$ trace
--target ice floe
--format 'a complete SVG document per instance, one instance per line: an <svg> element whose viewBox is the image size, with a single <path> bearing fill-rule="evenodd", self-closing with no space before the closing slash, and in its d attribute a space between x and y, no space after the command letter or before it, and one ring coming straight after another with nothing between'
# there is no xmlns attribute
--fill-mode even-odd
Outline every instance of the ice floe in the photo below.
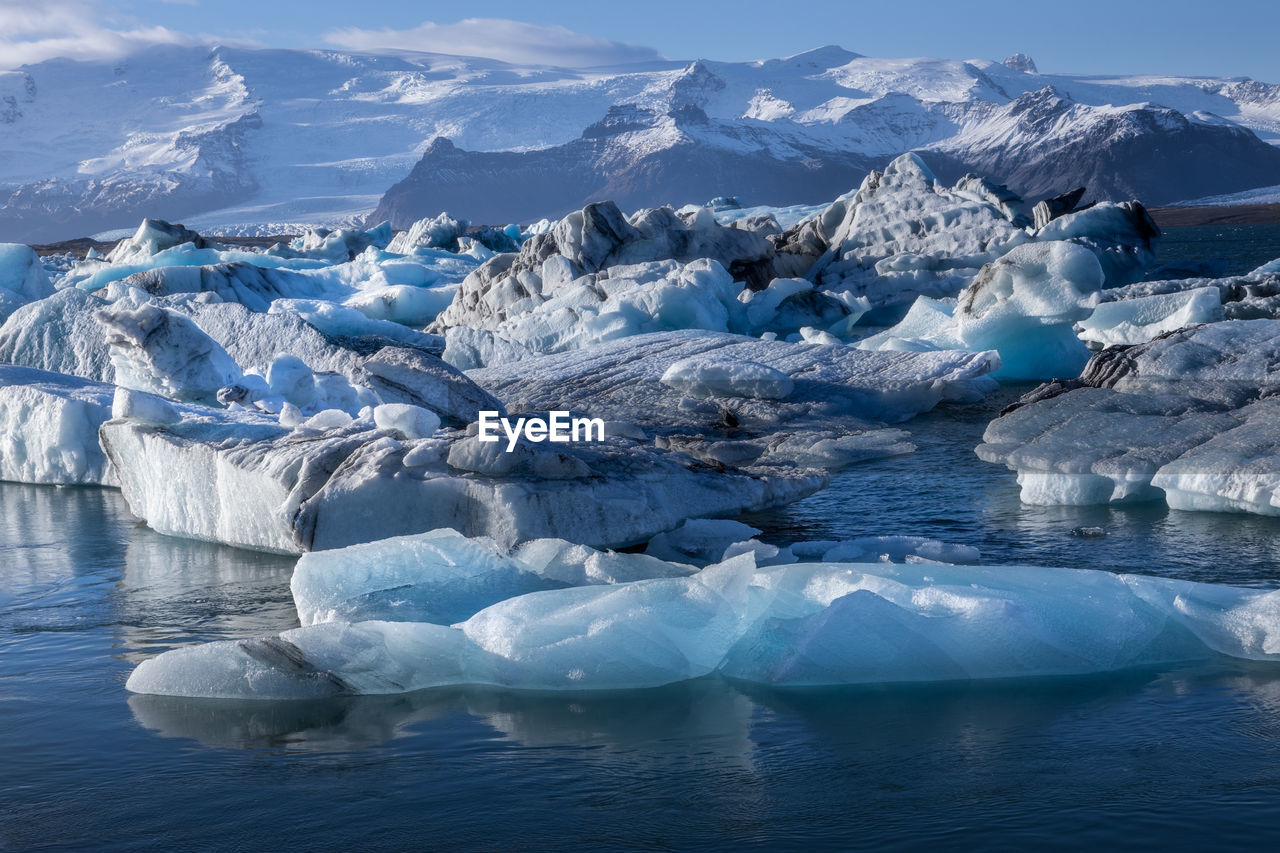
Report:
<svg viewBox="0 0 1280 853"><path fill-rule="evenodd" d="M484 684L531 690L581 691L652 687L712 675L775 686L795 686L1073 675L1224 656L1265 661L1280 661L1280 593L1101 571L1022 567L818 563L759 568L749 553L686 576L536 591L504 599L451 626L429 622L339 621L316 623L268 637L177 648L139 664L125 685L132 692L184 696L280 699L353 694L399 693L443 685ZM468 575L470 566L442 566L442 575Z"/></svg>

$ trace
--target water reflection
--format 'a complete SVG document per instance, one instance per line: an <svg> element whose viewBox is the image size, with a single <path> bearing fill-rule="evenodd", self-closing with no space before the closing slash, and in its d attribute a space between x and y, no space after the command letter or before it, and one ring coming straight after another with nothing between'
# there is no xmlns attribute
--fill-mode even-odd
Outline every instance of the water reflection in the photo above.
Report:
<svg viewBox="0 0 1280 853"><path fill-rule="evenodd" d="M110 585L119 575L119 567L132 517L119 492L97 488L42 486L0 483L0 594L0 625L16 630L59 629L97 621L97 614L82 612L85 601L102 600L92 587Z"/></svg>
<svg viewBox="0 0 1280 853"><path fill-rule="evenodd" d="M439 719L450 727L461 713L491 728L499 739L523 747L585 747L616 751L667 745L682 751L691 748L749 765L751 717L756 704L739 691L717 679L702 679L655 689L578 694L526 692L481 687L441 688L391 696L357 696L318 701L285 702L196 699L142 695L129 696L129 705L138 723L164 737L193 739L205 746L250 749L285 747L298 750L321 752L360 750L408 736Z"/></svg>
<svg viewBox="0 0 1280 853"><path fill-rule="evenodd" d="M297 558L256 553L215 544L164 536L146 528L135 528L128 541L124 557L124 570L111 598L119 634L116 650L133 664L173 647L197 641L259 636L298 626L288 582Z"/></svg>
<svg viewBox="0 0 1280 853"><path fill-rule="evenodd" d="M209 748L286 749L313 752L355 751L422 734L435 724L452 729L462 714L492 728L501 739L522 747L586 747L609 752L691 750L751 768L757 751L774 741L815 740L857 755L909 750L926 742L973 753L974 760L1003 742L1039 737L1064 720L1134 703L1146 694L1188 695L1208 690L1228 693L1269 720L1280 743L1280 675L1274 668L1230 662L1142 670L1083 677L782 690L728 682L715 677L649 690L572 694L511 691L494 688L442 688L407 694L289 702L195 699L141 695L129 696L129 705L138 723L163 737L192 739Z"/></svg>

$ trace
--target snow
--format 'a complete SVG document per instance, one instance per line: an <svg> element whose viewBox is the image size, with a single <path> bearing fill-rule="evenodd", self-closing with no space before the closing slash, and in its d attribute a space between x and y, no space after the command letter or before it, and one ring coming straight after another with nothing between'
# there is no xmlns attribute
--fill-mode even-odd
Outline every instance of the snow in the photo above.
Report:
<svg viewBox="0 0 1280 853"><path fill-rule="evenodd" d="M757 568L753 555L743 554L692 575L529 592L505 599L452 626L428 622L324 621L262 639L219 642L173 650L140 663L125 685L131 692L204 697L278 699L350 694L398 693L445 685L484 684L531 690L583 691L652 687L716 674L750 683L797 686L1075 675L1222 656L1261 661L1280 660L1280 592L1141 576L1056 568L824 563ZM472 569L432 559L440 577L462 576L464 586ZM478 559L500 561L491 552Z"/></svg>
<svg viewBox="0 0 1280 853"><path fill-rule="evenodd" d="M174 193L194 211L185 224L212 233L297 233L300 225L348 226L372 210L383 191L409 171L429 140L442 135L468 151L528 150L569 142L616 104L666 109L682 97L694 99L712 120L727 122L734 133L764 138L766 147L792 151L832 150L878 159L909 150L947 149L955 142L977 153L1019 131L988 119L989 113L1023 94L1052 85L1085 106L1158 102L1189 116L1203 111L1252 129L1267 141L1280 135L1280 112L1252 81L1161 76L1091 77L1024 73L990 60L897 59L814 52L812 59L698 63L705 81L686 73L687 62L593 70L535 67L409 51L387 53L258 49L217 45L204 51L178 47L135 51L122 60L41 62L14 75L30 82L30 94L14 88L22 114L0 147L10 189L56 178L46 193L69 192L74 199L125 201Z"/></svg>

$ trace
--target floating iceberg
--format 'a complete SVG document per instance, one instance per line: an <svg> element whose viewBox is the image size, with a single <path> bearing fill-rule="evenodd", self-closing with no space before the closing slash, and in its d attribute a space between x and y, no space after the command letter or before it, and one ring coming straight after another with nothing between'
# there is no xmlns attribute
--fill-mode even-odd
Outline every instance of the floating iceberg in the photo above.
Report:
<svg viewBox="0 0 1280 853"><path fill-rule="evenodd" d="M29 368L0 364L0 479L28 483L113 485L115 480L107 458L98 446L98 426L110 418L115 388L109 385Z"/></svg>
<svg viewBox="0 0 1280 853"><path fill-rule="evenodd" d="M812 266L804 274L826 292L868 298L873 306L906 305L919 297L952 297L971 283L981 268L1026 243L1069 241L1090 251L1099 263L1107 286L1114 287L1136 281L1153 259L1158 230L1140 203L1100 204L1079 211L1071 210L1074 202L1050 220L1047 215L1034 225L1024 214L1021 201L1007 189L968 175L951 188L943 187L917 155L905 153L881 172L873 170L856 193L836 201L816 219L802 223L775 239L775 243L812 258Z"/></svg>
<svg viewBox="0 0 1280 853"><path fill-rule="evenodd" d="M143 420L115 419L102 425L99 438L118 471L124 495L134 513L159 532L281 553L321 550L451 526L469 536L490 536L505 547L533 538L563 537L594 546L614 547L642 542L690 517L735 514L791 502L824 486L827 479L817 472L782 469L715 470L683 454L664 452L623 439L576 445L520 445L513 454L457 432L431 438L410 439L404 432L377 429L375 409L360 417L320 418L289 428L275 418L209 409L162 426Z"/></svg>
<svg viewBox="0 0 1280 853"><path fill-rule="evenodd" d="M1087 343L1097 348L1115 345L1123 346L1144 343L1169 332L1193 325L1218 322L1225 318L1219 290L1214 287L1202 287L1182 292L1153 295L1123 300L1103 302L1097 306L1089 316L1079 322L1079 337Z"/></svg>
<svg viewBox="0 0 1280 853"><path fill-rule="evenodd" d="M271 699L405 692L444 685L485 684L532 690L582 691L650 687L717 674L754 683L795 686L1073 675L1224 656L1265 661L1280 661L1280 592L1084 570L1007 567L817 563L759 569L748 553L684 577L538 591L506 599L453 626L422 622L341 621L316 624L260 639L219 642L169 651L139 664L125 685L131 692L167 695Z"/></svg>
<svg viewBox="0 0 1280 853"><path fill-rule="evenodd" d="M1275 395L1280 332L1279 320L1225 321L1185 328L1133 347L1108 349L1094 356L1078 380L1042 386L990 424L976 453L986 461L1002 463L1017 471L1024 502L1039 504L1089 504L1142 500L1165 500L1172 508L1280 514L1280 436L1274 428L1280 408Z"/></svg>

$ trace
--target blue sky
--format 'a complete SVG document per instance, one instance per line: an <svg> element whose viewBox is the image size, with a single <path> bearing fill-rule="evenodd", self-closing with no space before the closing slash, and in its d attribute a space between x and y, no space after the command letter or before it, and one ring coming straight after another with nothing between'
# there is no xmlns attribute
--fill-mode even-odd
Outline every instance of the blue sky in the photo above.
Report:
<svg viewBox="0 0 1280 853"><path fill-rule="evenodd" d="M277 47L420 46L522 61L562 55L584 66L602 58L639 59L649 56L735 60L783 56L832 42L864 55L1000 59L1018 50L1032 55L1043 72L1156 73L1250 77L1280 83L1280 0L1167 0L1158 3L1105 0L1040 3L1030 0L960 0L956 2L734 0L730 3L681 0L598 0L592 2L487 0L480 4L391 0L278 2L260 0L0 0L0 68L51 55L89 55L122 51L132 44L190 38L248 42ZM476 15L506 22L458 23Z"/></svg>

